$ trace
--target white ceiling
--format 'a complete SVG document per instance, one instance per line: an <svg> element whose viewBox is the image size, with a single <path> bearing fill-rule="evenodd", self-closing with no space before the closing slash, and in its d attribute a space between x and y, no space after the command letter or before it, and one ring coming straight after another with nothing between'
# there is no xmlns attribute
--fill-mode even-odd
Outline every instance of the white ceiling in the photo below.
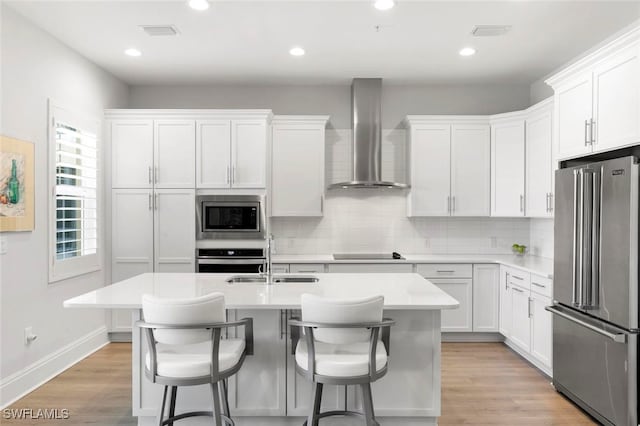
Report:
<svg viewBox="0 0 640 426"><path fill-rule="evenodd" d="M375 10L369 0L343 1L211 1L212 7L203 13L191 10L184 1L36 1L23 0L4 2L77 51L130 84L262 83L289 84L346 83L354 77L384 77L387 83L475 84L482 83L517 84L532 83L640 17L640 1L559 1L447 2L398 0L396 8L386 12ZM474 38L469 33L475 24L504 24L513 26L506 36L493 38ZM149 37L137 26L149 24L174 24L180 32L179 37ZM463 58L458 55L459 48L473 45L478 52L474 57ZM294 45L303 46L308 54L300 58L289 56L288 51ZM127 57L122 52L133 45L144 53L138 58Z"/></svg>

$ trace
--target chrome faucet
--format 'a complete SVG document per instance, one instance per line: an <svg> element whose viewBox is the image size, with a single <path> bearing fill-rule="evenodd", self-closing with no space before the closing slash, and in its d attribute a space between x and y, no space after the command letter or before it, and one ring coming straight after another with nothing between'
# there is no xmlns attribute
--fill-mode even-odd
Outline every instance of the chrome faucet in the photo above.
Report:
<svg viewBox="0 0 640 426"><path fill-rule="evenodd" d="M264 275L267 279L267 284L271 284L273 275L272 270L272 248L273 234L268 234L266 241L266 259Z"/></svg>

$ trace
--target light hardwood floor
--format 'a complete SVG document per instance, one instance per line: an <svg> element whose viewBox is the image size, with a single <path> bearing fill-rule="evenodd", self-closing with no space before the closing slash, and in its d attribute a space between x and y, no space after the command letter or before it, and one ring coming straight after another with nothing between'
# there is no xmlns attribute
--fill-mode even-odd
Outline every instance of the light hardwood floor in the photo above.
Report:
<svg viewBox="0 0 640 426"><path fill-rule="evenodd" d="M563 425L572 426L597 424L553 389L548 379L500 343L442 343L442 414L438 425L509 425L513 426L540 425ZM31 425L59 424L67 426L94 425L136 425L136 419L131 416L131 345L127 343L112 343L58 376L9 407L13 409L66 408L71 412L68 420L47 421L37 420L29 421L0 419L0 424Z"/></svg>

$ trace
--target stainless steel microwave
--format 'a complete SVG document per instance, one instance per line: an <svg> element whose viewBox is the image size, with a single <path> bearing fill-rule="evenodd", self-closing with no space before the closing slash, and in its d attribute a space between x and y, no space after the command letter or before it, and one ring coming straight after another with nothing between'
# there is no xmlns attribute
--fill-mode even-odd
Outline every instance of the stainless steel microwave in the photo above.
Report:
<svg viewBox="0 0 640 426"><path fill-rule="evenodd" d="M260 195L198 195L196 199L196 236L198 240L219 239L265 239L265 208L264 197Z"/></svg>

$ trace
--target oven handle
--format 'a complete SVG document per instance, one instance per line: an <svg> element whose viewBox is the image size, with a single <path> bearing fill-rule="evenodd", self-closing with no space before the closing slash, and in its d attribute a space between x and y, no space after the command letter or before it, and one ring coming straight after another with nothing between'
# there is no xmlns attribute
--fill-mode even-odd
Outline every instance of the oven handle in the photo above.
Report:
<svg viewBox="0 0 640 426"><path fill-rule="evenodd" d="M265 260L263 259L208 259L198 258L197 261L198 264L209 265L235 265L240 264L255 265L259 265L264 264Z"/></svg>

